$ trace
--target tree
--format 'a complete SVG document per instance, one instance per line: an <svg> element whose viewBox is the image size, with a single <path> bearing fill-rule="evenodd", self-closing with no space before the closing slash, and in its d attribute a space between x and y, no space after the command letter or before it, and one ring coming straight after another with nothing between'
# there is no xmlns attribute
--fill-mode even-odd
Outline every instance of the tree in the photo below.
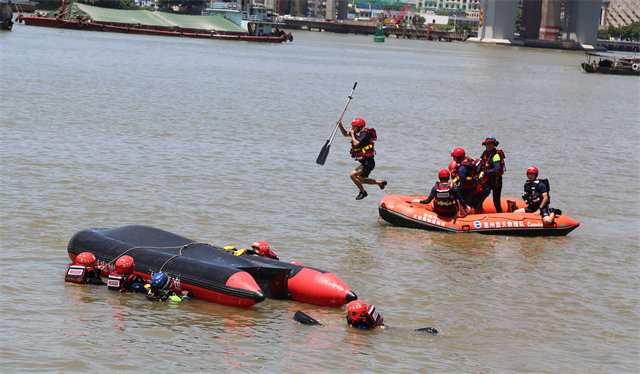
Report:
<svg viewBox="0 0 640 374"><path fill-rule="evenodd" d="M472 25L468 23L464 22L462 22L456 24L456 32L462 33L466 31L472 31Z"/></svg>
<svg viewBox="0 0 640 374"><path fill-rule="evenodd" d="M439 11L435 14L443 16L447 16L451 15L451 14L450 10L443 10Z"/></svg>
<svg viewBox="0 0 640 374"><path fill-rule="evenodd" d="M516 33L520 33L520 29L521 25L522 14L521 10L518 10L516 15L515 32Z"/></svg>
<svg viewBox="0 0 640 374"><path fill-rule="evenodd" d="M414 25L419 26L423 26L426 21L426 19L425 18L421 16L416 14L413 19Z"/></svg>

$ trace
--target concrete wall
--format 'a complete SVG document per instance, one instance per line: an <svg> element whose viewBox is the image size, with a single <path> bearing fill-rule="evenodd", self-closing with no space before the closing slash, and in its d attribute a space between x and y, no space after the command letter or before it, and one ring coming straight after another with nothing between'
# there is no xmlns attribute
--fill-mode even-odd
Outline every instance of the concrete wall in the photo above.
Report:
<svg viewBox="0 0 640 374"><path fill-rule="evenodd" d="M326 3L326 14L325 19L330 20L335 20L336 2L338 0L327 0Z"/></svg>
<svg viewBox="0 0 640 374"><path fill-rule="evenodd" d="M478 32L478 36L481 41L488 39L497 40L507 40L513 43L515 31L515 21L519 2L510 0L483 0L482 3L483 14L482 25Z"/></svg>
<svg viewBox="0 0 640 374"><path fill-rule="evenodd" d="M542 0L523 0L520 34L520 38L534 39L538 39L541 20L541 16Z"/></svg>
<svg viewBox="0 0 640 374"><path fill-rule="evenodd" d="M601 0L565 0L565 13L562 40L579 42L584 45L596 46L597 42L597 38L598 26L600 18L600 13L602 2Z"/></svg>
<svg viewBox="0 0 640 374"><path fill-rule="evenodd" d="M539 36L539 40L545 40L556 41L558 37L559 33L560 17L562 0L543 0L541 12L541 20Z"/></svg>

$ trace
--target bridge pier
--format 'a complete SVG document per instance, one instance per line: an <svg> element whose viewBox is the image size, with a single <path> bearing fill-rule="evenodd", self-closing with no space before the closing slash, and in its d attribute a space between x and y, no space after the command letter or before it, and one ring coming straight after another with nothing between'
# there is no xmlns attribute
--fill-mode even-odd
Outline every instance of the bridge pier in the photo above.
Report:
<svg viewBox="0 0 640 374"><path fill-rule="evenodd" d="M571 41L580 43L584 49L594 49L597 45L597 27L599 20L602 1L593 0L565 0L565 14L562 40L567 41Z"/></svg>
<svg viewBox="0 0 640 374"><path fill-rule="evenodd" d="M482 10L481 15L480 27L478 31L478 37L466 39L470 42L495 44L518 45L522 45L521 41L515 41L514 35L515 33L515 21L517 13L518 2L509 0L482 0L481 5Z"/></svg>

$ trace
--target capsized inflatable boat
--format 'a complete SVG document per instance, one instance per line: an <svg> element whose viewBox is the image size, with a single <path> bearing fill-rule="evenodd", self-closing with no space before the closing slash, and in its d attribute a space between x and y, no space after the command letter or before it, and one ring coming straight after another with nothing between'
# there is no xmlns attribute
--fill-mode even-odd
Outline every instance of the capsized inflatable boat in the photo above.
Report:
<svg viewBox="0 0 640 374"><path fill-rule="evenodd" d="M396 226L446 232L471 232L483 234L521 236L564 236L578 227L579 223L563 214L555 217L554 223L550 225L544 224L541 216L536 216L532 213L508 213L527 205L522 201L510 198L502 198L501 202L503 213L496 213L492 198L485 199L482 214L470 214L463 218L452 218L439 216L433 212L433 201L429 204L411 203L415 199L427 200L428 196L386 195L379 204L379 214L383 220Z"/></svg>
<svg viewBox="0 0 640 374"><path fill-rule="evenodd" d="M75 234L69 242L67 251L72 261L82 252L90 252L94 254L99 264L108 267L106 274L114 270L115 259L126 253L135 260L135 273L141 276L148 281L153 274L161 271L172 278L174 291L185 289L192 291L195 298L232 306L249 307L268 298L291 300L322 306L340 306L357 299L357 295L341 280L332 273L296 264L250 255L237 256L207 243L197 242L160 229L146 226L126 226L113 229L85 229Z"/></svg>

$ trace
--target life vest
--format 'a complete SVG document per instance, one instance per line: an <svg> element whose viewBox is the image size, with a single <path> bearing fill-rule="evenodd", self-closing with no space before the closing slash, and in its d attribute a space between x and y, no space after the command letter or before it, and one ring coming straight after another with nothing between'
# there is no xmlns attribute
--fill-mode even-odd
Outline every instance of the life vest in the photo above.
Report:
<svg viewBox="0 0 640 374"><path fill-rule="evenodd" d="M470 174L465 177L465 180L460 180L459 183L461 189L467 189L476 188L477 176L478 161L474 160L475 159L469 157L465 157L465 158L456 168L457 174L456 172L456 177L459 178L459 167L464 165L466 167L470 170Z"/></svg>
<svg viewBox="0 0 640 374"><path fill-rule="evenodd" d="M85 277L88 268L86 265L78 264L73 264L68 267L65 278L65 282L80 284L86 284Z"/></svg>
<svg viewBox="0 0 640 374"><path fill-rule="evenodd" d="M359 161L368 159L373 158L375 154L374 147L374 143L377 139L377 135L374 128L364 128L361 132L369 133L370 137L369 144L364 146L360 145L358 148L352 147L350 151L351 157Z"/></svg>
<svg viewBox="0 0 640 374"><path fill-rule="evenodd" d="M436 213L443 214L456 213L456 200L453 194L453 186L449 183L445 183L437 182L435 186L436 192L434 203L434 210Z"/></svg>
<svg viewBox="0 0 640 374"><path fill-rule="evenodd" d="M373 329L377 327L384 327L384 320L382 316L376 311L375 307L372 303L367 309L367 310L352 320L347 319L351 327L363 329Z"/></svg>
<svg viewBox="0 0 640 374"><path fill-rule="evenodd" d="M548 198L547 207L550 202L550 187L549 183L547 179L537 179L532 182L528 180L525 182L524 187L523 199L530 205L539 205L542 201L543 198L542 193L539 192L538 185L541 181L547 188Z"/></svg>
<svg viewBox="0 0 640 374"><path fill-rule="evenodd" d="M496 153L500 156L500 168L498 172L494 175L487 177L495 177L496 181L498 176L503 175L506 170L505 163L504 158L505 160L505 155L503 151L498 149L494 149L496 150L490 154L486 151L483 152L481 159L481 170L489 170L493 169L493 160L492 160Z"/></svg>
<svg viewBox="0 0 640 374"><path fill-rule="evenodd" d="M122 292L129 292L130 288L133 283L137 282L141 283L143 282L142 278L136 275L132 274L122 274L115 272L109 274L107 283L108 289L113 291Z"/></svg>

